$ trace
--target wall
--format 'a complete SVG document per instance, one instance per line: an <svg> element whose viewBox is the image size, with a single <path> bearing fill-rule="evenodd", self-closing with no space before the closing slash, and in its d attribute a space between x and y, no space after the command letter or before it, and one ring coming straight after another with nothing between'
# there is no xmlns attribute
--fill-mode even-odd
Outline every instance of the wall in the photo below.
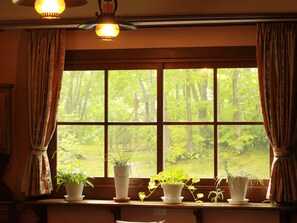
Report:
<svg viewBox="0 0 297 223"><path fill-rule="evenodd" d="M220 27L200 27L193 28L189 27L179 28L169 28L165 29L159 28L150 29L150 28L134 30L135 31L122 31L116 39L115 41L100 41L93 30L77 31L69 31L67 41L67 49L109 49L116 48L114 49L129 48L156 48L179 47L193 47L224 46L254 46L256 42L256 26L222 26Z"/></svg>
<svg viewBox="0 0 297 223"><path fill-rule="evenodd" d="M105 49L138 48L187 47L228 46L251 46L255 45L256 39L256 26L225 26L219 27L179 28L157 29L143 29L121 32L119 36L115 41L109 42L100 41L93 30L83 31L67 31L67 49ZM12 190L15 199L19 200L23 198L21 191L21 185L23 174L26 164L26 159L29 149L27 102L27 66L26 43L28 36L28 32L24 31L4 31L0 33L0 47L1 51L0 68L0 83L11 83L15 84L13 95L13 148L10 163L5 177L5 181ZM59 223L67 219L67 222L79 222L97 219L99 223L104 215L104 223L112 222L109 210L98 210L93 208L87 209L79 209L80 214L75 214L77 209L73 208L51 208L49 211L50 217L49 222ZM245 218L241 219L242 215L237 212L218 212L210 212L205 215L205 223L213 222L215 217L217 223L232 222L233 217L242 223L249 222L263 222L264 218L269 217L269 222L272 223L277 219L277 214L273 213L251 212L252 215L243 213ZM165 216L156 216L154 210L130 210L128 209L123 211L123 217L131 219L142 217L148 219L153 217L166 218L170 223L181 222L181 219L189 219L189 223L194 221L193 215L190 210L184 211L174 211L168 210ZM22 222L34 222L34 214L28 209L24 209L21 215ZM137 212L138 213L136 217L130 214ZM224 216L223 220L216 216Z"/></svg>
<svg viewBox="0 0 297 223"><path fill-rule="evenodd" d="M0 83L11 83L15 85L13 91L13 112L12 116L13 124L13 133L11 161L8 167L7 174L4 179L11 189L16 200L20 197L20 188L22 175L24 168L26 159L25 158L29 149L28 144L28 133L27 96L26 98L27 90L27 63L26 46L27 32L8 31L6 32L0 32L0 47L1 51L0 68Z"/></svg>
<svg viewBox="0 0 297 223"><path fill-rule="evenodd" d="M122 31L115 41L108 42L104 41L100 41L93 30L83 31L67 31L67 50L76 49L103 49L136 48L190 47L225 46L248 46L255 45L256 35L256 26L224 26L219 27L180 28L156 29L141 29L133 31ZM15 199L22 199L21 189L20 191L22 177L29 148L28 137L27 92L27 55L26 47L28 35L28 31L4 31L0 33L0 48L2 53L0 63L0 83L11 83L15 84L14 92L13 117L13 147L11 160L5 180L12 190L14 195Z"/></svg>

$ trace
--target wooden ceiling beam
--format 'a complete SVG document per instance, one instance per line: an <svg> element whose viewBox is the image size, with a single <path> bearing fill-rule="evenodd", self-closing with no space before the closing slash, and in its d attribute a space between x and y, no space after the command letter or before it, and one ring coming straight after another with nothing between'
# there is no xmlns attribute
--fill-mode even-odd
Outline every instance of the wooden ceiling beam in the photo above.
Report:
<svg viewBox="0 0 297 223"><path fill-rule="evenodd" d="M179 16L163 16L141 17L122 17L120 18L134 25L138 28L172 27L183 27L210 26L241 25L254 25L261 22L270 22L293 21L297 21L297 13L278 13L274 14L227 14L205 15ZM0 21L0 29L4 30L7 29L30 29L53 28L57 28L78 29L79 24L89 24L96 23L97 18L76 18L72 19L67 19L47 20L43 19L33 20L26 20Z"/></svg>
<svg viewBox="0 0 297 223"><path fill-rule="evenodd" d="M66 7L74 7L81 6L87 4L87 0L65 0L65 3ZM35 0L13 0L12 2L15 4L23 6L32 7L34 7Z"/></svg>

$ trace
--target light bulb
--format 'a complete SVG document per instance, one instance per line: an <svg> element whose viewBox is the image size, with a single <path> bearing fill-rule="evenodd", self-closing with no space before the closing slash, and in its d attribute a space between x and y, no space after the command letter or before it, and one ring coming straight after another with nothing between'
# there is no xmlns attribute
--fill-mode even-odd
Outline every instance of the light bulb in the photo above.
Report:
<svg viewBox="0 0 297 223"><path fill-rule="evenodd" d="M59 18L60 14L65 10L65 4L64 0L36 0L34 6L36 11L40 14L42 18L49 19L55 19Z"/></svg>
<svg viewBox="0 0 297 223"><path fill-rule="evenodd" d="M96 25L96 34L101 38L99 39L106 40L111 40L117 36L119 36L118 35L120 31L119 26L118 24L100 23Z"/></svg>

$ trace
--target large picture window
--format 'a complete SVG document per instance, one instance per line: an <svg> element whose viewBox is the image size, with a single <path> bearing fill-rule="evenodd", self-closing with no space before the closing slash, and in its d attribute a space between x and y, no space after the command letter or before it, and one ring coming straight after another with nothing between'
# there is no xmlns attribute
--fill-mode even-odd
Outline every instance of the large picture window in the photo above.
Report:
<svg viewBox="0 0 297 223"><path fill-rule="evenodd" d="M89 63L85 57L80 56L81 62L72 64L73 58L68 61L66 56L66 65L63 78L60 103L58 113L58 121L54 146L57 151L53 170L67 168L74 160L78 160L88 174L95 177L95 187L111 187L113 174L112 167L106 157L120 151L132 152L131 169L132 187L137 195L138 188L145 187L145 181L152 175L164 169L175 167L183 169L193 177L201 177L201 184L205 187L214 187L214 178L224 176L224 163L228 162L230 171L236 171L240 169L246 169L260 178L269 178L270 164L269 144L265 134L262 118L258 82L258 75L254 57L239 48L231 50L234 55L234 60L230 60L230 52L227 47L225 52L213 49L209 52L205 50L195 58L193 52L189 50L190 59L186 57L175 59L153 57L154 51L150 51L149 58L139 58L131 52L129 58L123 53L123 61L118 61L120 56L108 55L108 62L102 60L98 52L98 63L94 62L95 54L90 54ZM247 52L253 52L254 48L249 48ZM226 56L218 58L218 54ZM207 52L207 58L202 57ZM73 56L72 51L69 55Z"/></svg>

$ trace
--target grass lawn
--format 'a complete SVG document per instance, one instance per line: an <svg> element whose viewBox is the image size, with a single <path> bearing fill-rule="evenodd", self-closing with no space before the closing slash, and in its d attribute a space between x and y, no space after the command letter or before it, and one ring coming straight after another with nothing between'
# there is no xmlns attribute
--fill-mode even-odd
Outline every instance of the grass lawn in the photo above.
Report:
<svg viewBox="0 0 297 223"><path fill-rule="evenodd" d="M230 172L236 172L239 170L245 170L255 175L260 178L269 178L270 169L269 164L269 155L266 151L260 150L253 150L241 155L229 157L229 164ZM104 171L104 158L103 149L95 145L83 145L78 147L79 153L79 160L89 175L99 177L103 177ZM214 178L213 159L210 155L210 157L201 159L186 159L178 161L174 164L166 164L166 168L173 167L180 168L189 173L191 177L208 178ZM139 177L149 177L156 173L156 160L155 151L136 151L133 156L131 166L132 167L131 176L136 178ZM219 164L219 175L224 176L224 167L221 161ZM110 176L113 176L113 170L110 165L109 170Z"/></svg>

